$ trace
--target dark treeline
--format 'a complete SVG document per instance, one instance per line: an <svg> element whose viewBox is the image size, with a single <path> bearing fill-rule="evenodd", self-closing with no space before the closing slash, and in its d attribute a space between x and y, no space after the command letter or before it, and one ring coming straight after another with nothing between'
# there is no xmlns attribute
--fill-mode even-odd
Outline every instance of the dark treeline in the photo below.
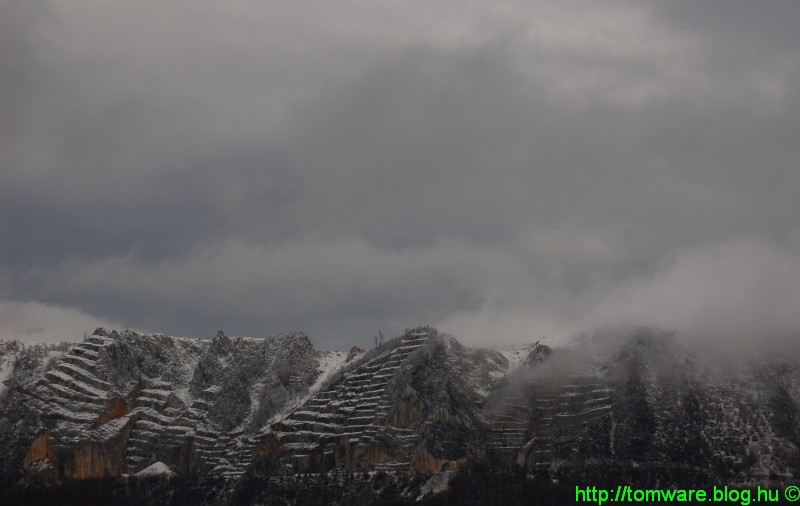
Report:
<svg viewBox="0 0 800 506"><path fill-rule="evenodd" d="M51 504L85 506L97 504L111 504L115 506L251 505L346 506L410 505L433 506L459 505L471 506L531 504L575 504L575 487L593 487L609 489L628 484L640 488L709 488L713 485L725 485L698 468L683 466L668 468L652 466L610 465L601 466L577 466L554 473L542 473L532 477L514 469L500 471L478 466L455 474L446 490L438 494L430 494L418 501L429 475L393 475L382 472L374 473L307 474L272 478L247 474L237 483L157 477L124 480L118 479L66 481L57 486L44 486L31 483L23 487L18 484L0 494L0 504L17 505Z"/></svg>

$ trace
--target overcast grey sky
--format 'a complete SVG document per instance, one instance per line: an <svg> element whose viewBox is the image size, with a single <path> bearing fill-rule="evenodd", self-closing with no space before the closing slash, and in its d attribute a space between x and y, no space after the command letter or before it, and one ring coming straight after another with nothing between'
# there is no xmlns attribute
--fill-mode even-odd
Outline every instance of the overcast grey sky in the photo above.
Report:
<svg viewBox="0 0 800 506"><path fill-rule="evenodd" d="M71 340L100 325L210 338L220 327L232 335L267 335L301 329L324 349L367 344L379 328L388 336L420 323L432 324L473 345L567 336L604 325L647 324L688 332L748 337L800 328L800 43L799 2L704 1L365 1L71 0L67 2L0 0L0 336L13 338Z"/></svg>

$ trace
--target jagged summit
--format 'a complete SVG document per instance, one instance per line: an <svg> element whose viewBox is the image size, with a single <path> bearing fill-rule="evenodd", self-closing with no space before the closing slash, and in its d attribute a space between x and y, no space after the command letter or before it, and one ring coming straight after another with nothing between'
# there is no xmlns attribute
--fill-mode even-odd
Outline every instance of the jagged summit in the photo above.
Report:
<svg viewBox="0 0 800 506"><path fill-rule="evenodd" d="M553 351L551 347L538 341L533 346L523 361L523 365L530 367L547 359Z"/></svg>
<svg viewBox="0 0 800 506"><path fill-rule="evenodd" d="M736 474L741 480L791 476L800 470L792 456L800 443L797 394L800 390L800 365L783 359L779 368L764 360L720 377L667 334L644 329L602 344L609 349L598 355L577 347L554 348L539 341L511 350L472 349L432 327L419 326L367 350L354 347L348 352L317 351L308 335L300 332L263 338L231 337L221 331L207 340L101 329L78 344L25 346L0 342L0 367L5 391L0 392L0 442L6 451L0 458L4 480L35 479L46 481L134 475L159 463L182 477L236 481L249 472L279 477L308 473L387 471L395 473L434 473L477 466L499 469L519 468L532 473L645 461L654 466L688 465Z"/></svg>

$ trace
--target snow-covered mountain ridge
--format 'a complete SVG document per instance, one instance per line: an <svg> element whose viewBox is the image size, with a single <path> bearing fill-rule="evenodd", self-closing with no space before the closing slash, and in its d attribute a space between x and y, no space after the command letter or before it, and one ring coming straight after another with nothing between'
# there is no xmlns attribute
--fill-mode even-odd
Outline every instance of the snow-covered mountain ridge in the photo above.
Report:
<svg viewBox="0 0 800 506"><path fill-rule="evenodd" d="M23 346L16 342L0 341L0 372L4 384L0 396L0 471L5 482L122 477L155 468L186 479L239 480L245 475L278 476L373 471L408 474L441 473L478 466L549 473L618 466L674 470L681 473L704 472L739 483L795 480L800 474L800 365L788 355L749 363L721 373L676 343L669 334L648 330L635 331L597 354L586 347L553 348L535 341L514 350L471 349L430 327L419 327L368 351L320 352L303 333L265 338L235 338L220 332L211 341L99 329L80 344Z"/></svg>

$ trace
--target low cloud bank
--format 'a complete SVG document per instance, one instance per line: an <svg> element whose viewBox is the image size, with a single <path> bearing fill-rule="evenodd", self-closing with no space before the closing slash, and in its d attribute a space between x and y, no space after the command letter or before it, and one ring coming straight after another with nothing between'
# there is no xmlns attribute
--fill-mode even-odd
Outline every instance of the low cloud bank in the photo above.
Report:
<svg viewBox="0 0 800 506"><path fill-rule="evenodd" d="M518 304L509 305L506 297L501 304L489 299L476 311L458 313L447 317L439 325L468 342L476 344L511 338L518 340L552 335L558 341L583 332L590 333L599 328L648 326L675 331L680 338L696 344L755 347L773 337L800 336L800 254L796 243L784 245L758 238L748 237L700 248L682 250L651 272L615 282L600 283L582 292L543 298L539 301L521 298Z"/></svg>
<svg viewBox="0 0 800 506"><path fill-rule="evenodd" d="M34 301L22 301L0 300L0 339L17 340L27 344L32 344L44 342L56 343L65 341L72 342L80 341L83 337L85 332L90 334L95 329L100 326L108 328L124 328L121 323L89 314L78 308L47 304Z"/></svg>
<svg viewBox="0 0 800 506"><path fill-rule="evenodd" d="M784 336L800 330L800 253L796 242L777 243L754 236L697 248L680 250L644 274L613 277L614 250L587 241L564 240L563 245L574 244L573 257L582 257L581 243L592 245L578 263L589 263L608 275L599 275L583 266L587 279L572 287L564 280L570 265L552 239L505 249L480 246L458 241L443 241L428 246L401 249L381 248L363 240L307 239L273 248L236 239L197 249L187 257L150 263L134 254L97 260L71 259L37 281L52 298L73 295L85 300L106 300L110 308L130 305L135 312L148 314L163 327L153 327L154 332L180 326L180 314L203 314L204 338L221 326L232 333L262 336L299 329L305 330L322 345L343 347L366 343L379 326L390 336L407 327L430 322L468 345L491 346L549 338L556 344L576 335L610 327L658 327L691 342L718 345L754 345L771 336ZM2 302L0 320L4 321L3 335L16 334L31 339L78 337L99 325L117 327L121 325L76 309L33 302ZM552 270L542 271L538 266L549 263L541 245L561 260L549 260ZM534 267L526 260L531 251L538 256ZM258 326L262 321L276 322L272 329ZM176 313L162 311L162 307L172 307Z"/></svg>

